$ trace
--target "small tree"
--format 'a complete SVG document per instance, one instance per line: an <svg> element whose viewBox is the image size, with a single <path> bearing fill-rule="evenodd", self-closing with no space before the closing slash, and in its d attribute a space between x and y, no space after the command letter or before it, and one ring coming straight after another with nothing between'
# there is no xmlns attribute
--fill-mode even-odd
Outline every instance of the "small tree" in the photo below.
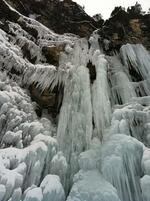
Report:
<svg viewBox="0 0 150 201"><path fill-rule="evenodd" d="M100 14L95 14L93 17L93 19L97 22L101 21L103 18L101 14L99 13Z"/></svg>
<svg viewBox="0 0 150 201"><path fill-rule="evenodd" d="M112 17L117 14L121 11L125 11L125 8L120 6L119 7L115 7L111 14L111 18Z"/></svg>
<svg viewBox="0 0 150 201"><path fill-rule="evenodd" d="M141 3L140 5L137 1L136 4L134 6L128 7L127 12L132 15L142 15L146 13L142 10L142 8Z"/></svg>

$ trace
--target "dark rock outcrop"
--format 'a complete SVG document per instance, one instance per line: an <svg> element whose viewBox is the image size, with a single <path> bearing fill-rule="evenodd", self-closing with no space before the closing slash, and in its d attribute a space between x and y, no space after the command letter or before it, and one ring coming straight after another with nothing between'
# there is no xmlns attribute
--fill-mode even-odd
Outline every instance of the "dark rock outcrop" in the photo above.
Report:
<svg viewBox="0 0 150 201"><path fill-rule="evenodd" d="M100 35L103 41L104 39L109 41L109 48L107 48L106 52L110 53L110 52L115 50L119 50L122 45L128 43L135 44L140 43L144 45L147 49L150 49L150 31L149 33L150 27L150 14L140 14L138 13L133 15L133 13L128 12L122 9L120 9L120 10L104 23L103 27L99 32Z"/></svg>
<svg viewBox="0 0 150 201"><path fill-rule="evenodd" d="M150 50L150 14L136 13L132 7L126 11L120 7L117 7L112 13L112 17L107 20L103 23L96 21L91 17L85 13L84 9L79 5L71 0L66 0L62 1L58 0L44 0L40 1L32 0L34 1L22 0L5 0L14 8L24 15L29 17L34 18L43 24L57 33L61 34L66 33L72 33L78 35L82 37L89 37L92 32L96 29L100 29L99 33L103 41L109 40L109 50L106 51L109 55L112 51L120 49L123 44L130 43L136 44L137 43L141 43ZM18 15L12 11L10 13L5 7L2 2L0 6L0 17L4 17L15 21L18 19ZM27 30L32 36L36 38L37 34L35 30ZM27 29L24 24L20 25L25 28L23 29Z"/></svg>
<svg viewBox="0 0 150 201"><path fill-rule="evenodd" d="M46 58L49 63L54 65L58 67L59 65L59 59L60 53L64 51L65 49L65 45L63 44L59 44L61 45L53 46L46 46L42 48L42 52L43 52Z"/></svg>
<svg viewBox="0 0 150 201"><path fill-rule="evenodd" d="M59 0L46 0L38 1L34 0L30 1L26 0L7 0L8 3L21 13L26 16L34 18L43 24L57 33L61 34L66 33L71 33L76 34L82 37L86 37L90 35L95 29L99 27L99 25L93 18L86 14L82 7L80 6L76 3L70 0L61 1Z"/></svg>
<svg viewBox="0 0 150 201"><path fill-rule="evenodd" d="M39 117L42 115L44 109L45 110L46 110L49 115L55 119L60 111L61 105L62 105L63 93L64 90L62 86L58 87L55 87L53 91L52 91L48 88L47 88L43 91L41 91L39 87L38 88L34 82L29 88L31 99L37 103L36 112Z"/></svg>
<svg viewBox="0 0 150 201"><path fill-rule="evenodd" d="M14 63L11 69L7 70L6 71L5 66L2 62L2 69L7 72L10 78L14 77L18 79L23 79L24 72L27 66L33 68L34 66L39 64L47 66L49 64L55 66L57 71L59 64L59 57L61 52L65 51L66 42L59 42L59 35L55 34L45 27L44 28L42 24L38 23L33 27L33 21L29 18L23 17L21 21L20 18L22 17L20 13L10 7L6 2L2 0L0 6L0 28L6 33L9 43L17 47L21 51L19 57L14 53L12 53L11 58L9 62L13 61ZM42 111L46 109L49 114L55 118L59 111L62 100L63 88L62 86L56 87L51 91L48 87L42 91L34 82L32 83L25 83L25 86L21 86L30 90L30 98L37 103L36 111L39 116L42 115ZM41 29L46 30L48 34L48 38L44 39L42 34L39 39L38 29L39 31ZM20 58L19 62L17 66L17 59ZM40 39L44 40L44 43L41 42ZM22 1L15 1L17 5L17 3ZM17 28L19 32L18 35ZM32 75L30 73L29 77ZM52 38L53 40L51 44Z"/></svg>

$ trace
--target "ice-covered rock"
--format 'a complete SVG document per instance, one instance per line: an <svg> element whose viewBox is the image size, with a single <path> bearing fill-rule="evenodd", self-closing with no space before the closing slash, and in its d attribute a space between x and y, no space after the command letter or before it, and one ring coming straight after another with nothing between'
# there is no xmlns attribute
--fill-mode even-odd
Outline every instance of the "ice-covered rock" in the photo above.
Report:
<svg viewBox="0 0 150 201"><path fill-rule="evenodd" d="M105 180L99 172L95 170L96 171L86 171L88 172L81 171L76 175L75 176L74 180L74 184L69 195L67 199L67 201L103 201L120 201L119 197L118 197L116 189L109 183Z"/></svg>
<svg viewBox="0 0 150 201"><path fill-rule="evenodd" d="M150 190L150 176L149 175L145 175L145 176L141 178L141 185L142 191L143 201L149 201L150 199L149 188Z"/></svg>
<svg viewBox="0 0 150 201"><path fill-rule="evenodd" d="M68 168L68 165L66 159L63 154L62 152L59 152L52 158L51 163L51 174L54 174L59 176L62 184L65 185L66 181L66 176Z"/></svg>
<svg viewBox="0 0 150 201"><path fill-rule="evenodd" d="M65 195L64 190L61 183L60 184L60 180L58 176L56 175L47 175L43 180L40 186L42 190L43 194L43 200L41 201L52 201L50 200L57 201L65 201Z"/></svg>
<svg viewBox="0 0 150 201"><path fill-rule="evenodd" d="M43 199L42 189L40 187L38 188L29 189L26 193L25 197L23 201L42 201Z"/></svg>
<svg viewBox="0 0 150 201"><path fill-rule="evenodd" d="M117 190L119 196L122 201L126 200L131 201L133 200L140 201L142 200L140 185L140 178L142 171L141 167L141 163L143 152L143 147L142 143L131 137L126 135L121 134L123 135L116 134L116 135L111 136L105 144L104 142L101 152L101 158L100 169L104 178L112 184Z"/></svg>

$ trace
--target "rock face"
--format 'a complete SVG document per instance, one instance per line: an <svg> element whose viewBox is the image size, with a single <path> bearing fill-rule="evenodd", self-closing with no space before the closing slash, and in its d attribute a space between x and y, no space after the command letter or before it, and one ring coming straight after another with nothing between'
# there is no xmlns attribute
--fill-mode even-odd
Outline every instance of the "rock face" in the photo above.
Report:
<svg viewBox="0 0 150 201"><path fill-rule="evenodd" d="M144 15L140 14L136 14L132 15L131 13L126 11L122 9L119 10L119 11L115 13L112 17L105 22L102 29L100 30L100 34L104 40L105 39L109 40L109 50L119 50L122 45L128 43L136 44L141 43L146 47L149 49L150 49L150 31L149 33L150 27L150 14L146 14Z"/></svg>
<svg viewBox="0 0 150 201"><path fill-rule="evenodd" d="M65 45L63 44L59 44L61 45L45 46L43 47L42 51L46 57L49 62L50 63L56 66L59 66L59 59L61 52L65 51Z"/></svg>
<svg viewBox="0 0 150 201"><path fill-rule="evenodd" d="M71 0L59 1L61 0L46 0L38 1L34 0L30 1L26 0L18 0L20 1L12 0L8 0L6 1L21 13L26 16L31 17L37 20L57 33L61 34L66 33L71 33L76 34L82 37L86 37L90 35L98 26L97 22L96 22L89 16L84 12L83 8L76 3Z"/></svg>
<svg viewBox="0 0 150 201"><path fill-rule="evenodd" d="M103 23L103 21L96 21L91 16L87 15L81 6L71 0L66 0L62 1L58 0L44 0L40 1L32 0L34 1L22 0L17 1L13 0L5 0L21 13L26 16L35 19L43 24L57 33L61 34L66 33L72 33L80 36L81 37L89 37L92 32L96 29L100 29L99 31L100 35L104 41L109 40L109 52L108 47L106 52L109 53L113 50L119 50L122 45L128 43L132 43L134 44L141 43L149 49L150 49L150 35L149 31L150 27L150 14L144 14L146 15L136 13L128 12L118 7L119 9L117 12L113 13L112 17L111 17ZM17 16L9 13L4 9L3 11L3 7L1 4L0 8L4 14L7 18L16 19ZM34 30L30 30L35 37L36 34Z"/></svg>
<svg viewBox="0 0 150 201"><path fill-rule="evenodd" d="M23 59L25 59L29 65L33 64L46 63L50 65L54 65L57 69L59 65L59 58L61 54L65 51L65 47L67 42L67 37L65 42L60 42L58 36L51 37L51 33L47 34L47 37L45 41L45 36L39 36L38 30L43 29L40 27L38 28L36 24L35 26L29 25L33 23L25 21L20 20L21 15L7 5L6 1L2 1L0 7L0 28L8 34L9 40L14 42L14 44L20 48ZM41 116L43 109L47 109L49 114L52 114L53 118L57 114L62 100L60 97L63 92L63 87L59 87L60 91L59 92L57 86L52 92L48 87L42 91L37 87L36 83L32 83L28 85L30 93L32 100L36 102L38 106L36 110L38 115ZM27 1L11 1L10 4L19 9L23 8L19 6L27 7L26 6ZM19 71L14 65L11 69L10 76L14 75L20 76L23 74L23 70ZM31 6L30 11L35 8L38 10L38 5L46 5L42 2L31 2ZM49 1L50 5L57 2ZM22 31L22 36L20 37L19 35ZM45 9L42 6L41 9ZM45 26L45 32L47 29ZM16 32L18 28L19 32ZM36 58L40 58L40 62L38 59ZM26 38L27 34L29 37ZM74 5L78 7L77 4ZM11 29L11 24L13 26ZM39 47L40 45L41 43L41 47ZM65 2L68 3L70 2Z"/></svg>

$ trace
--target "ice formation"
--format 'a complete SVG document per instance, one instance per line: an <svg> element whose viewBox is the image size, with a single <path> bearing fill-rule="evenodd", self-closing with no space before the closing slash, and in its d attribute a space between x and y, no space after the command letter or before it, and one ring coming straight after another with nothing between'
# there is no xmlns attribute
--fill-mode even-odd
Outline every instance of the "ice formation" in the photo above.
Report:
<svg viewBox="0 0 150 201"><path fill-rule="evenodd" d="M14 12L18 17L18 22L7 21L9 32L0 29L0 144L0 201L123 201L150 201L150 129L150 99L149 95L150 53L140 44L135 45L127 44L121 47L120 53L110 57L105 55L99 42L99 36L96 31L91 35L90 39L82 38L69 34L60 35L56 34L35 20L35 17L27 18L20 14L12 8L3 0L7 8ZM35 111L37 104L31 100L28 88L33 84L42 92L47 88L51 93L57 89L62 94L58 99L60 109L54 122L48 115L38 117ZM51 48L59 46L63 47L59 53L58 65L49 62L42 50L46 47ZM91 69L95 74L94 79L90 77ZM24 52L24 47L28 53L28 57Z"/></svg>

